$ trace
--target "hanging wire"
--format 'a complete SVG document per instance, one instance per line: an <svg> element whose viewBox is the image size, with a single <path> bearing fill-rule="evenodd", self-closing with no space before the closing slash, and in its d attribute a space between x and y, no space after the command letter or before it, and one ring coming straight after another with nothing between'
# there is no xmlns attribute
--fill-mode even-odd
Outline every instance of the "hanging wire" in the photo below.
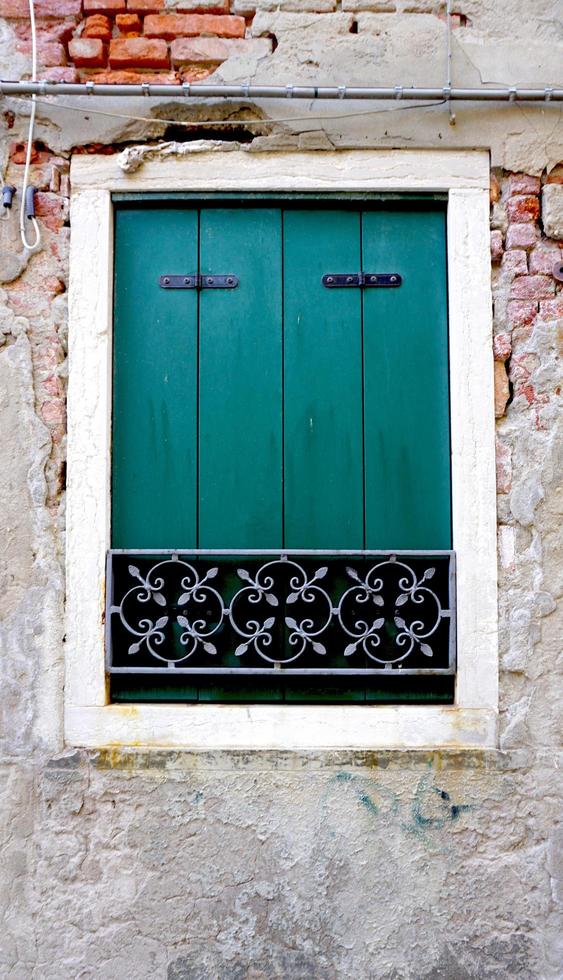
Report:
<svg viewBox="0 0 563 980"><path fill-rule="evenodd" d="M449 100L445 98L431 102L416 104L409 104L384 108L373 108L355 111L344 111L328 115L314 114L275 118L251 119L203 120L184 120L141 116L125 113L114 112L90 107L86 108L56 101L51 102L48 98L32 96L38 104L45 105L51 108L79 112L86 118L92 114L131 121L136 121L148 124L157 124L179 126L188 128L230 126L240 127L254 126L264 126L287 123L315 121L329 121L333 119L345 119L391 112L395 113L399 111L414 111L443 105ZM9 97L24 102L29 101L23 96Z"/></svg>
<svg viewBox="0 0 563 980"><path fill-rule="evenodd" d="M20 234L23 247L28 250L35 250L41 242L41 235L38 223L34 215L33 202L28 202L28 188L36 111L37 96L33 95L29 124L22 194L20 209ZM29 0L29 8L32 44L32 81L37 81L37 47L34 0ZM27 240L26 225L26 219L31 221L35 232L35 240L32 244Z"/></svg>

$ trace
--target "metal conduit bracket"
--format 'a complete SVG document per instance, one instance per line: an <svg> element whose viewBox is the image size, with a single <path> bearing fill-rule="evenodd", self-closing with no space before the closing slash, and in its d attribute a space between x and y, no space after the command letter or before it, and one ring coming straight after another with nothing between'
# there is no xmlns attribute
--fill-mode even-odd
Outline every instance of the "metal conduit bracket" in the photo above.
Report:
<svg viewBox="0 0 563 980"><path fill-rule="evenodd" d="M396 86L394 87L395 97L398 101L399 100L403 98L403 86Z"/></svg>
<svg viewBox="0 0 563 980"><path fill-rule="evenodd" d="M150 87L149 83L143 82L145 83L141 83L141 85L143 96L148 97L150 96Z"/></svg>
<svg viewBox="0 0 563 980"><path fill-rule="evenodd" d="M243 97L248 99L249 97L249 84L248 82L243 85Z"/></svg>
<svg viewBox="0 0 563 980"><path fill-rule="evenodd" d="M87 81L85 84L86 90L86 94L89 95L93 95L94 93L94 82L92 81Z"/></svg>
<svg viewBox="0 0 563 980"><path fill-rule="evenodd" d="M38 82L40 90L40 96L45 97L47 93L47 82L46 80L42 80Z"/></svg>
<svg viewBox="0 0 563 980"><path fill-rule="evenodd" d="M346 86L344 85L339 85L338 88L338 98L340 99L344 99L346 95Z"/></svg>
<svg viewBox="0 0 563 980"><path fill-rule="evenodd" d="M190 96L191 92L191 83L185 82L183 83L182 84L182 89L184 97L187 98Z"/></svg>
<svg viewBox="0 0 563 980"><path fill-rule="evenodd" d="M553 94L554 89L553 86L546 86L545 91L545 101L547 102L551 101Z"/></svg>
<svg viewBox="0 0 563 980"><path fill-rule="evenodd" d="M516 100L517 96L517 88L515 87L510 87L509 90L509 100L510 102L514 102Z"/></svg>
<svg viewBox="0 0 563 980"><path fill-rule="evenodd" d="M286 88L286 98L292 98L294 94L294 86L292 85L287 85Z"/></svg>

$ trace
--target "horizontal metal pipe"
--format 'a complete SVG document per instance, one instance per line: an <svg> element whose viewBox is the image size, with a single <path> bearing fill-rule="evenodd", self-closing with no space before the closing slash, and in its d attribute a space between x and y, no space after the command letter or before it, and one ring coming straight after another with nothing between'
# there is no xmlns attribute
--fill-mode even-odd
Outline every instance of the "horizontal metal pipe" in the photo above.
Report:
<svg viewBox="0 0 563 980"><path fill-rule="evenodd" d="M515 87L489 88L482 87L474 88L428 88L396 86L392 87L315 86L291 85L243 85L199 84L133 84L59 83L44 81L0 81L0 95L77 96L160 97L251 99L275 99L282 98L314 100L408 100L497 101L540 102L563 101L563 88L548 87L538 88L519 88Z"/></svg>

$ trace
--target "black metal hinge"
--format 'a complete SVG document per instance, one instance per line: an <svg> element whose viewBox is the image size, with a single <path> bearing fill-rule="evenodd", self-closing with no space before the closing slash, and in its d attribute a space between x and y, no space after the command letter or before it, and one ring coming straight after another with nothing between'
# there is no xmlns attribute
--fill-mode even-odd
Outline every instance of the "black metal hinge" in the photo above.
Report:
<svg viewBox="0 0 563 980"><path fill-rule="evenodd" d="M366 273L365 272L353 274L327 274L322 277L322 283L326 288L375 287L399 287L402 283L402 277L396 273L384 274Z"/></svg>
<svg viewBox="0 0 563 980"><path fill-rule="evenodd" d="M163 275L159 277L159 286L166 289L232 289L237 287L239 283L238 277L234 275Z"/></svg>

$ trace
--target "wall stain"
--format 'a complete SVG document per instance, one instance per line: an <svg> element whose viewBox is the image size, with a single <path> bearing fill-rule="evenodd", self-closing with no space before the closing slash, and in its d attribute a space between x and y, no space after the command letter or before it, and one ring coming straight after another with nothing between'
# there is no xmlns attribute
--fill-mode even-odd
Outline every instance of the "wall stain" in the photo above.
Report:
<svg viewBox="0 0 563 980"><path fill-rule="evenodd" d="M369 780L369 791L366 787L366 779L348 771L337 772L332 782L351 786L357 801L374 819L379 820L383 818L391 819L403 832L416 837L424 844L442 843L443 834L439 834L464 815L478 808L478 804L453 801L450 793L436 784L433 767L419 777L411 802L405 803L396 792L378 781Z"/></svg>

